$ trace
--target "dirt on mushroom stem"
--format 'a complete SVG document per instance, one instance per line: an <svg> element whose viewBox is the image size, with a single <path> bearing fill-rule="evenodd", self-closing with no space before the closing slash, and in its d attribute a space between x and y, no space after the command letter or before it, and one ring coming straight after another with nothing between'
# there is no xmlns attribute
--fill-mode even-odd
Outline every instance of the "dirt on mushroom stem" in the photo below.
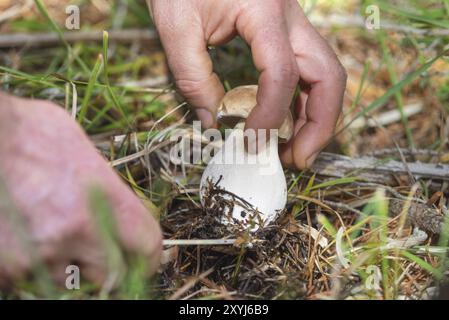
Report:
<svg viewBox="0 0 449 320"><path fill-rule="evenodd" d="M216 218L216 224L225 221L231 222L226 226L231 233L239 232L243 232L248 229L248 225L251 229L256 225L260 227L264 226L263 214L249 202L234 193L218 186L223 176L219 176L221 177L215 182L210 178L207 179L207 185L203 194L204 203L203 207L206 215L210 215ZM235 206L245 209L241 211L242 220L235 219L232 215Z"/></svg>

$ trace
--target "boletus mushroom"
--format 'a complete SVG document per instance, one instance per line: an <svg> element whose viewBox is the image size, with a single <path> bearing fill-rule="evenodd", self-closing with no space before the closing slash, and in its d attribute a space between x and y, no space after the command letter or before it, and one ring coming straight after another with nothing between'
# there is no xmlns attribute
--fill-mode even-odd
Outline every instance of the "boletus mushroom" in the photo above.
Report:
<svg viewBox="0 0 449 320"><path fill-rule="evenodd" d="M293 120L290 112L277 132L269 134L266 143L257 143L257 152L251 152L249 145L245 148L244 136L248 137L243 130L245 122L251 111L256 106L257 84L237 87L227 92L220 103L217 114L218 122L233 128L219 151L211 159L203 173L200 185L200 197L203 207L207 212L216 216L219 222L233 230L249 230L253 232L273 221L285 207L287 199L287 187L285 177L278 154L278 142L282 143L289 140L293 132Z"/></svg>

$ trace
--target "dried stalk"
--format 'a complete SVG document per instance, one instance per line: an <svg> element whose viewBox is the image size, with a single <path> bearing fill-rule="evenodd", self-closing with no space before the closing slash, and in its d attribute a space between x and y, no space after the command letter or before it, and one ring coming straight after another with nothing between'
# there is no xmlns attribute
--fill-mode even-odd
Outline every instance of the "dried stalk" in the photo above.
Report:
<svg viewBox="0 0 449 320"><path fill-rule="evenodd" d="M206 246L227 245L233 245L236 241L236 239L166 239L168 240L163 240L163 245L166 246L193 246L202 245Z"/></svg>
<svg viewBox="0 0 449 320"><path fill-rule="evenodd" d="M6 34L0 35L0 48L6 48L24 46L51 46L60 44L60 37L55 33L15 33L11 34ZM158 43L158 36L156 31L148 29L127 29L125 30L112 30L108 31L110 41L128 42L139 41L148 41ZM63 37L67 42L92 41L102 41L103 37L103 31L99 30L100 31L72 31L63 33Z"/></svg>
<svg viewBox="0 0 449 320"><path fill-rule="evenodd" d="M401 176L408 175L408 169L415 179L432 179L440 181L449 181L449 165L443 164L433 164L417 162L407 162L406 165L402 162L394 160L384 160L372 157L366 156L358 158L352 158L341 155L329 153L321 153L312 167L312 171L324 176L339 177L355 176L368 182L375 182L389 185L397 183L393 176Z"/></svg>

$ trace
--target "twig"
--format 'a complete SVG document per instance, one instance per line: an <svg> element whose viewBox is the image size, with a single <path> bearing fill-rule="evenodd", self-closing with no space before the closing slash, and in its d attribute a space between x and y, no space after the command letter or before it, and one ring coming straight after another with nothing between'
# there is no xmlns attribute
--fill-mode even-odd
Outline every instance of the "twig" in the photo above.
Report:
<svg viewBox="0 0 449 320"><path fill-rule="evenodd" d="M322 200L322 202L333 208L346 210L356 214L360 216L363 216L363 212L352 207L351 206L344 203L340 203L332 201L326 200Z"/></svg>
<svg viewBox="0 0 449 320"><path fill-rule="evenodd" d="M373 157L384 156L393 155L397 154L400 150L403 154L408 156L413 155L435 156L439 156L444 153L442 152L433 150L425 149L413 149L399 148L401 149L393 148L388 148L384 149L376 150L366 154L368 156L375 156Z"/></svg>
<svg viewBox="0 0 449 320"><path fill-rule="evenodd" d="M163 245L166 246L175 246L173 245L182 246L193 246L202 245L206 246L225 245L232 245L236 243L236 239L165 239L167 240L163 240Z"/></svg>
<svg viewBox="0 0 449 320"><path fill-rule="evenodd" d="M409 197L403 195L397 191L393 188L389 186L373 183L357 183L358 185L368 187L378 188L382 188L389 192L390 193L396 198L406 201L410 201L410 199ZM426 201L416 197L415 197L411 199L412 200L419 203L426 204Z"/></svg>
<svg viewBox="0 0 449 320"><path fill-rule="evenodd" d="M139 158L151 153L159 148L161 148L167 145L169 145L173 142L167 140L155 146L150 149L145 149L137 152L118 159L109 162L110 166L115 167L121 165Z"/></svg>
<svg viewBox="0 0 449 320"><path fill-rule="evenodd" d="M318 158L312 167L312 171L314 171L321 175L343 178L349 175L356 176L368 182L374 182L386 184L390 184L395 182L393 176L407 175L408 171L402 162L394 160L382 160L377 158L365 156L358 158L352 158L341 155L329 153L322 153ZM410 173L417 179L433 179L443 181L449 181L449 165L443 164L433 164L417 162L406 162Z"/></svg>
<svg viewBox="0 0 449 320"><path fill-rule="evenodd" d="M398 109L394 109L372 116L368 119L362 117L357 119L350 124L348 128L355 129L359 129L367 127L376 127L381 125L385 126L396 122L401 120L401 114ZM404 115L406 118L410 117L419 113L424 109L422 103L417 103L404 106Z"/></svg>
<svg viewBox="0 0 449 320"><path fill-rule="evenodd" d="M168 300L176 300L180 298L193 287L194 287L197 282L200 281L210 275L214 270L214 268L210 268L212 269L207 270L198 276L197 277L193 277L189 280L180 288L169 297Z"/></svg>

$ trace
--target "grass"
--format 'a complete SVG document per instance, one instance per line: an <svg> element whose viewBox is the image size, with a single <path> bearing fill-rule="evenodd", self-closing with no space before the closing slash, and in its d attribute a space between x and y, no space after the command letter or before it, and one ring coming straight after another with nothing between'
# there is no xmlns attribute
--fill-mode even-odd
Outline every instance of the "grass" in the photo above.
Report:
<svg viewBox="0 0 449 320"><path fill-rule="evenodd" d="M78 122L83 123L85 119L85 116L87 112L92 94L93 92L94 86L96 83L100 72L103 67L104 63L104 61L103 57L100 53L99 55L90 76L82 102L81 108L78 117Z"/></svg>
<svg viewBox="0 0 449 320"><path fill-rule="evenodd" d="M145 274L145 264L140 257L131 257L119 247L109 204L100 189L91 189L92 211L97 220L98 231L105 243L111 275L123 278L118 288L106 287L99 291L86 283L80 291L69 292L54 287L44 268L37 270L39 282L26 281L11 293L0 293L0 297L54 297L66 299L164 299L175 296L202 299L231 298L306 299L372 299L423 298L425 290L447 280L447 253L449 232L431 236L423 243L409 247L392 246L393 241L412 237L412 231L401 216L413 203L407 199L399 212L393 212L390 198L417 196L427 202L438 190L428 181L420 181L420 194L415 195L411 182L401 180L390 186L369 184L357 177L357 170L350 176L331 178L306 171L286 170L289 198L286 213L275 225L252 237L256 240L253 248L225 246L221 248L206 246L180 247L174 262L168 264L151 280ZM104 32L102 42L69 44L64 40L57 14L41 0L36 0L36 13L25 18L7 22L12 31L46 31L58 33L62 45L43 50L39 48L11 49L4 52L15 56L21 63L15 64L0 56L1 89L23 96L50 99L69 110L78 105L76 119L106 158L112 161L132 155L149 146L155 149L147 156L137 158L114 167L150 211L160 220L166 238L181 239L213 238L208 222L196 204L198 181L202 171L202 165L180 168L167 162L171 130L192 122L192 117L173 97L171 86L153 89L124 83L165 74L160 48L149 48L142 44L110 43L108 32ZM410 8L404 9L396 2L362 1L355 3L361 8L369 3L379 4L383 17L399 24L430 31L427 35L399 34L384 29L375 34L359 28L340 31L322 30L328 38L342 42L338 54L347 62L350 81L343 111L347 121L338 128L337 141L348 155L362 154L376 146L391 147L397 143L403 147L432 149L447 153L449 147L443 137L449 116L448 83L440 80L448 64L447 37L434 37L431 30L449 27L442 17L449 13L449 1L442 1L427 5L417 1L410 1ZM228 89L243 83L255 83L258 74L254 70L248 47L238 39L225 47L212 50L214 65ZM108 17L99 22L94 19L82 22L85 29L108 29L126 6L127 14L119 28L146 28L151 24L144 1L126 1L113 4ZM399 124L353 132L349 125L356 119L377 114L390 109L397 109L402 117ZM411 119L404 117L403 107L415 98L425 101L426 113ZM308 6L310 13L322 9L319 2L313 0ZM323 11L342 5L341 1L328 1ZM408 160L436 161L432 158L408 156ZM235 235L243 245L249 235ZM448 195L443 193L442 202L436 206L441 209ZM320 245L319 237L325 237L328 245ZM92 4L83 1L82 8L87 10ZM410 62L405 69L401 61Z"/></svg>
<svg viewBox="0 0 449 320"><path fill-rule="evenodd" d="M390 52L386 44L385 35L383 32L379 32L379 40L383 53L384 62L387 67L388 71L392 84L392 85L396 85L398 83L398 79L393 63L394 63ZM415 149L415 144L411 130L409 126L407 118L404 112L404 105L401 90L395 93L395 99L401 116L401 120L404 126L408 142L410 148Z"/></svg>
<svg viewBox="0 0 449 320"><path fill-rule="evenodd" d="M401 89L415 80L419 76L431 67L434 62L447 55L449 51L445 50L436 56L420 66L416 69L408 74L399 82L394 85L390 88L380 97L371 103L365 108L364 108L341 129L340 132L346 129L357 119L363 116L365 116L369 113L385 105L389 101L391 97L399 93Z"/></svg>

